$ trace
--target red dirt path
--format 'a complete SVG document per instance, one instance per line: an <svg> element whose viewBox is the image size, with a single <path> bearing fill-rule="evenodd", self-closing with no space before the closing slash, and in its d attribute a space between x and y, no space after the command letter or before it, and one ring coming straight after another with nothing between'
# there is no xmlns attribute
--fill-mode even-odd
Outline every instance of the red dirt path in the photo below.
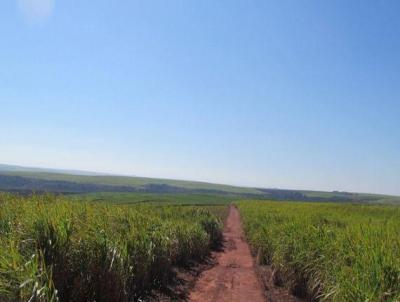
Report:
<svg viewBox="0 0 400 302"><path fill-rule="evenodd" d="M190 294L189 301L195 302L214 301L220 302L227 301L236 302L234 301L264 302L263 288L257 277L253 261L248 244L244 238L239 211L231 205L224 230L224 237L226 242L224 251L217 254L216 258L217 264L212 268L202 273L200 277L197 281L193 290Z"/></svg>

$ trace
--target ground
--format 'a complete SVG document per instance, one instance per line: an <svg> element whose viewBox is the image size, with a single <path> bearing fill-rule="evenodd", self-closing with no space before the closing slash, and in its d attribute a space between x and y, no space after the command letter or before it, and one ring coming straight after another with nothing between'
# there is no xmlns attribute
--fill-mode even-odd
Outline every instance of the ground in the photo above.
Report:
<svg viewBox="0 0 400 302"><path fill-rule="evenodd" d="M263 293L262 285L257 277L252 256L248 245L244 239L239 212L234 206L230 208L224 231L224 237L226 241L224 251L217 254L217 264L211 269L204 272L197 281L193 290L190 294L189 300L193 302L202 301L245 301L260 302L265 301Z"/></svg>

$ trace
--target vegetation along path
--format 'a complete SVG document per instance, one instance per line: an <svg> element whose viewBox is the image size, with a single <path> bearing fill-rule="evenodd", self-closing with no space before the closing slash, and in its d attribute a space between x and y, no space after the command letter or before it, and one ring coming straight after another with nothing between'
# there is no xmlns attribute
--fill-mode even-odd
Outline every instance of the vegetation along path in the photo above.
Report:
<svg viewBox="0 0 400 302"><path fill-rule="evenodd" d="M212 268L202 273L200 277L197 281L193 290L190 294L190 301L194 302L215 301L248 301L257 302L265 301L262 286L257 277L253 261L248 244L244 239L239 210L235 207L231 205L224 230L225 246L224 250L220 252L216 255L217 264Z"/></svg>

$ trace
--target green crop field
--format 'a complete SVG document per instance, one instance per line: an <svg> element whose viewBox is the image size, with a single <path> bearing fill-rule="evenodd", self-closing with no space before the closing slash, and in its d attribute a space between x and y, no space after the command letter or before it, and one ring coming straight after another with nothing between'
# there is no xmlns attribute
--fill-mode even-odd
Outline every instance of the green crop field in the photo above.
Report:
<svg viewBox="0 0 400 302"><path fill-rule="evenodd" d="M93 193L70 195L65 196L72 200L80 201L84 200L85 201L106 203L125 204L164 204L191 205L225 205L234 201L239 200L239 196L227 194L228 195L198 194L172 193L157 194L153 193L136 193L104 192Z"/></svg>
<svg viewBox="0 0 400 302"><path fill-rule="evenodd" d="M65 198L46 195L27 197L5 194L0 194L0 298L2 302L13 301L131 301L140 299L150 291L165 286L174 267L185 266L208 255L211 249L219 245L222 239L222 220L226 214L226 206L209 206L203 207L181 206L122 205L82 202L75 202Z"/></svg>
<svg viewBox="0 0 400 302"><path fill-rule="evenodd" d="M284 284L297 293L323 301L400 301L400 207L384 206L318 203L268 202L247 201L238 203L246 234L253 251L258 257L261 264L273 265L275 282Z"/></svg>

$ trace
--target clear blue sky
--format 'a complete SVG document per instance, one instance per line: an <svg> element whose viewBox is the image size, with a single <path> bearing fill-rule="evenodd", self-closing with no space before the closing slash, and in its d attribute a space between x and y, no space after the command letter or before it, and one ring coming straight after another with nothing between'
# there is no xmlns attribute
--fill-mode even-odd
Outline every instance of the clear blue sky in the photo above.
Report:
<svg viewBox="0 0 400 302"><path fill-rule="evenodd" d="M20 0L1 2L0 9L0 163L47 167L81 169L155 177L201 180L214 182L253 186L373 192L400 194L400 1L297 1L185 1L114 1Z"/></svg>

